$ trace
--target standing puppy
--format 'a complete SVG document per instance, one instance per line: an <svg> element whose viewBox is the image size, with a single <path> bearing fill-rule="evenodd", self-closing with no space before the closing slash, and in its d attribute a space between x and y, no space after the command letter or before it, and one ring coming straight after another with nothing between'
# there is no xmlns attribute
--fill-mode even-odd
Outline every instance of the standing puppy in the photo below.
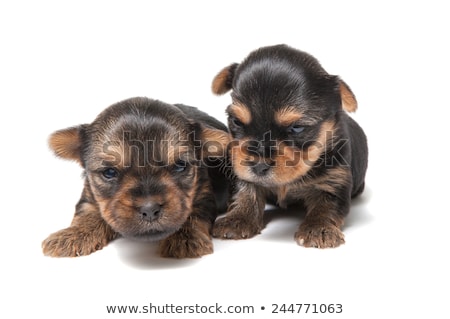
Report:
<svg viewBox="0 0 450 319"><path fill-rule="evenodd" d="M160 241L160 254L165 257L198 257L212 252L211 228L218 209L216 203L227 195L227 183L220 171L221 151L228 142L228 134L225 125L195 108L181 105L171 105L155 100L144 98L134 98L112 105L104 111L90 124L82 125L58 131L52 134L49 141L51 148L57 156L77 161L85 170L85 186L70 227L51 234L42 244L44 254L58 257L87 255L104 247L110 241L119 236L142 240Z"/></svg>
<svg viewBox="0 0 450 319"><path fill-rule="evenodd" d="M283 45L260 48L253 52L240 64L232 64L221 71L213 80L212 88L214 93L223 94L231 90L232 104L227 108L229 129L234 140L230 147L233 169L238 179L233 199L226 216L216 221L213 231L215 237L238 239L252 237L263 229L263 215L266 199L275 202L281 207L300 202L306 207L306 216L295 235L295 242L306 247L336 247L345 242L341 228L349 211L351 199L363 192L368 152L365 134L359 126L345 111L352 112L357 108L356 99L347 84L337 76L329 75L312 55Z"/></svg>

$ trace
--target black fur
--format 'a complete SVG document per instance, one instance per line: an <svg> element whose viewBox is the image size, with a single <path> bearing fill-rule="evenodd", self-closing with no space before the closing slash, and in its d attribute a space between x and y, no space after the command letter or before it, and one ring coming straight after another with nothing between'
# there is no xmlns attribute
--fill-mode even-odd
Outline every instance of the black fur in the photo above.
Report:
<svg viewBox="0 0 450 319"><path fill-rule="evenodd" d="M231 89L232 105L228 107L230 133L235 140L245 141L233 158L233 168L240 182L227 216L215 223L214 236L235 239L254 236L263 228L260 197L277 201L280 206L301 203L305 204L307 210L306 219L295 236L298 243L305 246L334 247L344 242L340 229L350 207L350 199L363 191L368 154L366 137L362 129L344 110L355 111L356 100L348 85L337 76L328 74L313 56L285 45L278 45L259 49L253 52L240 64L234 63L220 72L213 82L213 91L219 95ZM298 161L280 162L289 154L298 154ZM301 161L303 154L312 154L308 161ZM291 115L285 115L285 109ZM255 199L249 202L248 197Z"/></svg>
<svg viewBox="0 0 450 319"><path fill-rule="evenodd" d="M115 104L107 108L91 123L55 132L50 139L50 145L57 156L78 161L85 170L85 186L71 226L49 236L43 243L44 254L55 256L70 256L87 255L103 247L111 240L119 236L142 240L160 241L160 252L163 257L198 257L212 252L211 228L218 212L228 194L227 182L221 166L208 167L208 154L203 153L202 146L205 141L216 142L214 138L223 139L217 145L224 149L223 140L229 140L226 126L195 108L183 105L172 105L156 100L145 98L133 98ZM225 154L215 154L219 161L226 162L219 156Z"/></svg>

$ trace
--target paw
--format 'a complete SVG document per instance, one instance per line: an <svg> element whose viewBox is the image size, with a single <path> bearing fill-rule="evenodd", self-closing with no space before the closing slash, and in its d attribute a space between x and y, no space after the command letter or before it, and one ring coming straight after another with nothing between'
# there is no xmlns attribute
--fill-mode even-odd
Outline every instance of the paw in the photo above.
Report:
<svg viewBox="0 0 450 319"><path fill-rule="evenodd" d="M330 248L337 247L345 243L344 235L339 228L334 225L330 224L309 224L306 222L301 225L295 235L295 239L298 245L306 247L326 248Z"/></svg>
<svg viewBox="0 0 450 319"><path fill-rule="evenodd" d="M228 239L245 239L253 237L261 232L262 228L259 224L254 221L248 219L236 216L227 216L229 217L224 217L217 220L216 221L213 227L213 236L217 238Z"/></svg>
<svg viewBox="0 0 450 319"><path fill-rule="evenodd" d="M165 239L160 242L160 253L161 257L180 258L196 258L213 253L213 245L212 240L208 232L204 232L199 230L193 230L187 231L183 229Z"/></svg>
<svg viewBox="0 0 450 319"><path fill-rule="evenodd" d="M84 231L77 227L70 227L52 234L42 242L43 253L48 256L55 257L73 257L87 255L103 248L109 242L103 238L96 238L92 233Z"/></svg>

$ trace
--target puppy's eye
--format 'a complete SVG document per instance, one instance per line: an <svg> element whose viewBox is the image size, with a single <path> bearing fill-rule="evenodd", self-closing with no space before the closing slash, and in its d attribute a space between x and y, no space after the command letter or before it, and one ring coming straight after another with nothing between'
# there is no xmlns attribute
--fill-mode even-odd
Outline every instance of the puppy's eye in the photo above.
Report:
<svg viewBox="0 0 450 319"><path fill-rule="evenodd" d="M172 170L173 173L180 173L186 170L188 164L186 163L188 162L182 161L180 160L175 163L175 165L173 165Z"/></svg>
<svg viewBox="0 0 450 319"><path fill-rule="evenodd" d="M233 116L230 116L230 123L236 127L240 127L239 128L244 126L244 125L240 120Z"/></svg>
<svg viewBox="0 0 450 319"><path fill-rule="evenodd" d="M107 179L109 180L110 179L116 178L118 175L118 171L116 169L112 168L107 168L102 171L102 175Z"/></svg>
<svg viewBox="0 0 450 319"><path fill-rule="evenodd" d="M288 133L291 134L297 135L298 134L302 133L304 131L305 127L297 124L295 124L291 125L288 129Z"/></svg>

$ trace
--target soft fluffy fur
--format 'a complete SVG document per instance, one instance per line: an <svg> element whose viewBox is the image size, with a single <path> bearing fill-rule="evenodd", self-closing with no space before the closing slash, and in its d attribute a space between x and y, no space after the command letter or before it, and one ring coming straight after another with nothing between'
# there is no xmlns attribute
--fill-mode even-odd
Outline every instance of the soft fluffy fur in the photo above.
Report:
<svg viewBox="0 0 450 319"><path fill-rule="evenodd" d="M49 140L50 147L58 157L77 161L85 170L85 185L70 227L50 235L42 244L44 254L51 256L74 256L87 255L100 249L119 236L142 240L159 240L161 256L181 258L202 256L213 252L211 229L218 210L217 202L223 202L227 193L227 182L219 169L222 164L223 151L228 139L226 126L195 108L182 105L170 105L160 101L143 98L133 98L110 106L97 117L94 122L58 131L52 134Z"/></svg>
<svg viewBox="0 0 450 319"><path fill-rule="evenodd" d="M226 216L216 221L213 231L215 237L237 239L252 237L263 229L263 215L266 199L283 207L300 202L306 207L306 216L295 235L295 239L300 246L325 248L338 246L345 242L341 228L349 211L351 199L363 191L368 152L365 134L359 126L345 111L352 112L357 108L356 100L348 85L339 77L328 74L314 57L304 52L282 45L261 48L253 52L240 64L234 63L220 71L213 81L212 88L214 93L223 94L231 90L232 104L226 109L229 116L229 129L234 140L230 147L233 169L238 179L235 193Z"/></svg>

